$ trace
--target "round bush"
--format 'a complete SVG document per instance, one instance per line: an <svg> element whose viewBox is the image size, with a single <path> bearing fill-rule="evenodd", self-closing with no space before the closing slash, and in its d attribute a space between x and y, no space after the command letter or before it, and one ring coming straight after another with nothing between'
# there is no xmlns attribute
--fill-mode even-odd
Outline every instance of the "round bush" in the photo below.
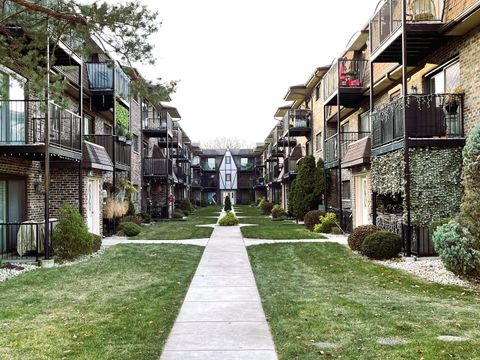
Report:
<svg viewBox="0 0 480 360"><path fill-rule="evenodd" d="M472 236L462 231L462 226L455 220L451 220L449 223L439 226L432 236L433 243L436 251L439 255L446 268L458 275L480 276L480 249L478 245L475 241Z"/></svg>
<svg viewBox="0 0 480 360"><path fill-rule="evenodd" d="M355 251L361 251L361 246L366 237L372 234L377 232L382 231L382 228L374 225L364 225L356 227L348 237L348 244L351 249Z"/></svg>
<svg viewBox="0 0 480 360"><path fill-rule="evenodd" d="M279 219L286 216L285 209L280 205L274 205L271 212L273 220L274 219Z"/></svg>
<svg viewBox="0 0 480 360"><path fill-rule="evenodd" d="M304 217L304 227L311 231L313 230L315 225L320 223L320 217L325 215L325 212L320 210L312 210L308 212L307 212L305 216Z"/></svg>
<svg viewBox="0 0 480 360"><path fill-rule="evenodd" d="M192 204L189 199L182 199L179 204L179 207L182 211L190 213L193 212L194 209Z"/></svg>
<svg viewBox="0 0 480 360"><path fill-rule="evenodd" d="M402 249L402 241L401 237L393 233L388 232L384 231L380 231L369 235L365 238L361 247L361 253L369 258L381 260L386 259L390 259L398 256L398 255Z"/></svg>
<svg viewBox="0 0 480 360"><path fill-rule="evenodd" d="M229 211L219 220L219 225L222 226L234 226L239 224L239 220L238 219L234 214Z"/></svg>
<svg viewBox="0 0 480 360"><path fill-rule="evenodd" d="M99 235L95 234L91 234L92 240L92 251L95 252L99 251L101 247L102 243L102 237Z"/></svg>
<svg viewBox="0 0 480 360"><path fill-rule="evenodd" d="M270 202L266 201L264 202L263 202L261 206L261 210L263 215L271 215L271 214L274 204Z"/></svg>
<svg viewBox="0 0 480 360"><path fill-rule="evenodd" d="M81 255L90 254L92 251L92 237L88 230L88 228L78 210L69 205L61 205L59 212L59 222L55 227L53 231L53 245L55 256L60 259L65 260L71 260Z"/></svg>
<svg viewBox="0 0 480 360"><path fill-rule="evenodd" d="M182 218L186 215L185 214L182 210L178 209L175 209L172 214L172 218L175 219L184 219Z"/></svg>
<svg viewBox="0 0 480 360"><path fill-rule="evenodd" d="M320 233L331 233L333 228L334 228L338 227L337 222L336 215L333 213L328 213L324 216L321 216L319 220L320 222L314 226L314 231Z"/></svg>
<svg viewBox="0 0 480 360"><path fill-rule="evenodd" d="M130 222L124 222L120 224L119 229L121 231L127 236L134 236L138 235L141 231L142 230L140 226L134 223Z"/></svg>
<svg viewBox="0 0 480 360"><path fill-rule="evenodd" d="M151 221L151 215L147 213L142 213L138 214L142 219L144 223L149 224Z"/></svg>

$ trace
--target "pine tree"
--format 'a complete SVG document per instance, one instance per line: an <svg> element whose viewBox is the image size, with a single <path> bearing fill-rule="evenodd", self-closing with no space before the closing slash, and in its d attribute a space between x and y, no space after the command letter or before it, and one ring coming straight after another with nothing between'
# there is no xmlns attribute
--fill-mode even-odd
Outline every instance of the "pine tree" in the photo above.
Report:
<svg viewBox="0 0 480 360"><path fill-rule="evenodd" d="M224 209L227 213L227 211L231 211L232 210L232 206L231 201L229 196L228 195L225 197L224 204Z"/></svg>

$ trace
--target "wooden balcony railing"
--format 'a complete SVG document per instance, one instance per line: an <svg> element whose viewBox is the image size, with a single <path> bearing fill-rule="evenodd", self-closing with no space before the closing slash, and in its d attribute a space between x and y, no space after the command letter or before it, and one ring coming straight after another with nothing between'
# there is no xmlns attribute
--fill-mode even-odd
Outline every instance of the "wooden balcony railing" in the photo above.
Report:
<svg viewBox="0 0 480 360"><path fill-rule="evenodd" d="M45 103L40 101L32 100L2 100L0 103L0 145L10 145L41 144L45 142ZM81 117L54 104L49 103L50 131L49 140L51 145L73 150L80 150L81 130Z"/></svg>
<svg viewBox="0 0 480 360"><path fill-rule="evenodd" d="M144 176L149 177L165 177L172 173L172 159L156 158L144 158L143 163L143 172Z"/></svg>
<svg viewBox="0 0 480 360"><path fill-rule="evenodd" d="M405 101L406 129L404 129L403 107L404 103L403 98L399 98L376 110L371 113L372 131L372 148L378 147L403 139L405 135L411 138L456 138L463 137L463 96L458 94L430 94L428 95L408 95Z"/></svg>

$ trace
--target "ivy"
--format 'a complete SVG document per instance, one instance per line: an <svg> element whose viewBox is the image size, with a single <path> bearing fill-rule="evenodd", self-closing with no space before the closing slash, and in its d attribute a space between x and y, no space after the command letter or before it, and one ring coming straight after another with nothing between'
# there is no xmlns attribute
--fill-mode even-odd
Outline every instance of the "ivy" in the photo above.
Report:
<svg viewBox="0 0 480 360"><path fill-rule="evenodd" d="M115 113L116 117L116 121L119 127L121 127L126 130L128 131L129 127L129 111L117 101L116 104L116 109Z"/></svg>
<svg viewBox="0 0 480 360"><path fill-rule="evenodd" d="M388 154L372 158L371 168L372 170L372 185L373 191L380 195L385 195L404 194L404 160L403 151L397 151Z"/></svg>

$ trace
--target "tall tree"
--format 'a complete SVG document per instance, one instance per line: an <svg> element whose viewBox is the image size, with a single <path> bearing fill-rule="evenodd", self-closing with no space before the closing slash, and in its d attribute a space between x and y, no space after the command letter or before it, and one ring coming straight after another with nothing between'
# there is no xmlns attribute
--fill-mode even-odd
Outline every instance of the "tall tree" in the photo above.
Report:
<svg viewBox="0 0 480 360"><path fill-rule="evenodd" d="M253 148L254 145L244 140L234 137L218 137L206 141L202 143L202 148L213 149L222 149L231 148L235 149L246 148Z"/></svg>
<svg viewBox="0 0 480 360"><path fill-rule="evenodd" d="M137 1L110 4L104 1L98 1L87 4L79 0L34 1L20 0L5 0L0 15L0 57L2 64L15 70L28 80L30 92L41 98L46 86L46 72L47 54L45 50L48 41L50 45L50 63L55 64L55 49L59 47L61 41L68 43L79 56L88 56L100 47L105 51L114 53L122 63L131 67L136 63L154 63L153 46L150 41L152 37L159 29L161 23L158 19L158 13L149 9ZM148 93L152 101L167 100L169 94L175 90L176 81L164 83L159 78L151 83L138 78L132 85L133 91ZM50 86L52 96L60 95L67 85L61 76L52 76Z"/></svg>
<svg viewBox="0 0 480 360"><path fill-rule="evenodd" d="M320 200L321 190L325 188L319 185L319 177L314 157L312 156L307 156L301 160L296 179L293 181L289 196L289 210L298 220L302 219L308 211L319 208Z"/></svg>

